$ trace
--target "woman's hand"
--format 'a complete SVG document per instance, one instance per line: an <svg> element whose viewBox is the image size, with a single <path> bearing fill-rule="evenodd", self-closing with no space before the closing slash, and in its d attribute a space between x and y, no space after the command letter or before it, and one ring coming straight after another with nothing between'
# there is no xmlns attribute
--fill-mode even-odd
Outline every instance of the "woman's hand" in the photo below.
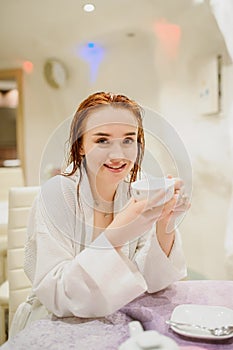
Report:
<svg viewBox="0 0 233 350"><path fill-rule="evenodd" d="M175 186L174 195L173 199L175 199L175 203L171 200L167 203L167 207L164 208L164 215L159 218L157 225L163 226L163 227L166 231L166 233L171 233L174 231L176 224L176 219L183 214L189 209L191 205L187 196L185 193L184 189L183 182L182 180L178 178L175 182ZM172 176L168 174L168 178L172 178Z"/></svg>
<svg viewBox="0 0 233 350"><path fill-rule="evenodd" d="M165 196L165 191L161 190L156 196L149 200L145 199L145 200L136 201L135 199L131 199L128 204L127 207L117 214L112 222L105 231L105 234L113 246L118 247L123 245L129 241L136 239L140 236L147 232L158 219L163 216L164 206L157 206L157 203ZM172 203L175 203L174 199Z"/></svg>
<svg viewBox="0 0 233 350"><path fill-rule="evenodd" d="M105 231L105 234L113 246L118 247L123 245L128 242L138 238L150 229L157 220L158 225L164 229L169 229L172 225L174 220L186 210L187 210L187 205L183 202L184 196L181 196L183 183L181 179L177 179L175 183L174 197L166 203L158 207L157 204L165 195L165 191L161 190L158 195L149 200L145 199L145 200L136 201L135 199L131 199L126 208L116 215L112 222Z"/></svg>
<svg viewBox="0 0 233 350"><path fill-rule="evenodd" d="M175 239L175 229L177 224L176 219L186 211L190 208L190 204L187 197L184 193L184 188L182 179L176 179L175 183L174 196L164 207L163 214L158 220L156 226L156 231L157 239L162 249L168 257L170 253ZM171 175L167 177L172 178Z"/></svg>

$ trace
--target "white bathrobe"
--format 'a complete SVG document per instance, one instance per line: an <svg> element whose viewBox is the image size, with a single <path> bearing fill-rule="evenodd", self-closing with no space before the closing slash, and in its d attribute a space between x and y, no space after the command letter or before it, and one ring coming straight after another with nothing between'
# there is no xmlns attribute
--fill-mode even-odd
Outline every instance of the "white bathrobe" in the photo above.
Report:
<svg viewBox="0 0 233 350"><path fill-rule="evenodd" d="M172 250L169 257L164 254L156 238L155 227L138 239L123 246L120 254L113 248L103 232L92 242L93 226L93 200L87 176L84 171L77 198L77 186L80 175L75 175L71 177L55 176L42 186L39 196L35 200L30 217L28 231L28 238L25 249L25 271L32 283L33 292L42 304L53 314L59 317L75 316L80 317L101 317L112 313L137 297L146 291L152 293L165 288L173 282L186 277L186 267L179 234L177 231ZM129 199L129 183L123 182L118 187L114 203L114 212L116 213L125 206Z"/></svg>

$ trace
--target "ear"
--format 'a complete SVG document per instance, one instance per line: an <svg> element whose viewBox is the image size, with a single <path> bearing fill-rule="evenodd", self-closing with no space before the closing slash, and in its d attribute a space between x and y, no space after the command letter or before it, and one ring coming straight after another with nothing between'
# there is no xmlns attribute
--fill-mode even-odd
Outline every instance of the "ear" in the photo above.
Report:
<svg viewBox="0 0 233 350"><path fill-rule="evenodd" d="M83 146L81 146L80 149L80 155L83 156L85 155L85 152Z"/></svg>

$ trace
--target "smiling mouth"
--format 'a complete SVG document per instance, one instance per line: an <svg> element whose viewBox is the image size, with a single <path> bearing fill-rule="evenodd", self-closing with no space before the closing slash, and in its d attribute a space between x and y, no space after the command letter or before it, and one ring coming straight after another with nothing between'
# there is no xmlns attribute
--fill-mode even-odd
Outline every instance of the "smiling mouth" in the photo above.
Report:
<svg viewBox="0 0 233 350"><path fill-rule="evenodd" d="M104 166L111 170L115 171L119 171L125 168L127 164L125 163L121 165L111 165L113 166L106 164L104 164Z"/></svg>

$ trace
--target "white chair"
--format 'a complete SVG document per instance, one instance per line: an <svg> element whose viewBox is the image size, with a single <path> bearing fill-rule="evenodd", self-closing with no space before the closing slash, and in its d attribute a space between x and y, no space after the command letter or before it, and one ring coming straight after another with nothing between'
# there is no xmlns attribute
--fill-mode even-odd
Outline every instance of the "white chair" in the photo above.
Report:
<svg viewBox="0 0 233 350"><path fill-rule="evenodd" d="M10 329L11 322L15 312L19 304L26 300L31 288L31 284L24 272L23 268L24 260L24 249L29 213L33 202L39 190L39 187L17 187L9 189L9 209L8 232L8 250L7 254L8 264L8 271L9 291L7 303L9 309L8 328ZM6 328L1 338L1 342L5 341L6 335ZM5 325L5 320L0 320L1 324ZM6 303L0 307L6 308ZM7 293L7 286L4 287Z"/></svg>
<svg viewBox="0 0 233 350"><path fill-rule="evenodd" d="M5 273L6 271L6 262L7 240L7 235L8 213L8 202L9 188L19 186L24 186L24 179L23 172L21 167L0 167L0 283L6 280L7 277Z"/></svg>
<svg viewBox="0 0 233 350"><path fill-rule="evenodd" d="M9 286L8 281L5 281L0 287L0 345L4 343L6 339L7 335L7 330L6 332L7 326L7 317L9 298Z"/></svg>
<svg viewBox="0 0 233 350"><path fill-rule="evenodd" d="M7 201L8 199L9 189L12 187L19 187L24 186L24 180L23 171L21 167L1 167L0 170L0 184L1 182L0 191L0 201Z"/></svg>

